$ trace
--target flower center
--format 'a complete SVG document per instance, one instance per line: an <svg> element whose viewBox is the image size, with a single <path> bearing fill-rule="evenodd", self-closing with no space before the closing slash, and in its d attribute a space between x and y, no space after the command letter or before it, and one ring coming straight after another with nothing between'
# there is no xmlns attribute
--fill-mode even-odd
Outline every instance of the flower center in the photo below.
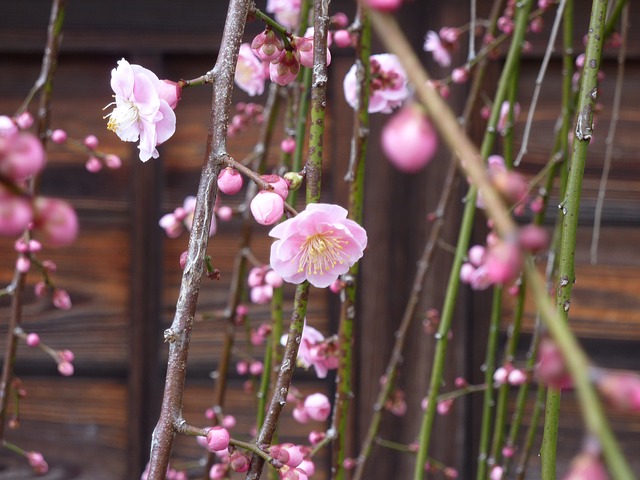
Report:
<svg viewBox="0 0 640 480"><path fill-rule="evenodd" d="M137 107L134 102L126 101L124 103L118 106L110 113L103 118L109 118L107 126L108 130L115 132L119 130L125 130L136 123L139 118L139 112ZM107 105L106 108L114 103Z"/></svg>
<svg viewBox="0 0 640 480"><path fill-rule="evenodd" d="M337 236L333 235L335 231L331 230L325 233L309 236L301 246L300 251L298 272L306 271L307 274L322 274L330 270L338 264L343 264L348 255L343 250L343 246L349 243Z"/></svg>

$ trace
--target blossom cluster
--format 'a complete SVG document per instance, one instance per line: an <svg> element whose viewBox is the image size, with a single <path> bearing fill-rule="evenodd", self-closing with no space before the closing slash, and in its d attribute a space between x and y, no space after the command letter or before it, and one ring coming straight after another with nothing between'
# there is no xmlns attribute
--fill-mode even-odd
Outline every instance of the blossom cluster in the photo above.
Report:
<svg viewBox="0 0 640 480"><path fill-rule="evenodd" d="M27 181L42 171L46 162L45 152L39 139L33 134L21 129L30 127L33 121L30 115L24 114L21 119L16 120L7 116L0 116L0 176L3 180L0 184L0 236L18 236L28 229L37 232L43 242L50 246L61 246L71 244L78 234L78 223L75 211L66 201L58 199L39 196L33 197L26 192Z"/></svg>

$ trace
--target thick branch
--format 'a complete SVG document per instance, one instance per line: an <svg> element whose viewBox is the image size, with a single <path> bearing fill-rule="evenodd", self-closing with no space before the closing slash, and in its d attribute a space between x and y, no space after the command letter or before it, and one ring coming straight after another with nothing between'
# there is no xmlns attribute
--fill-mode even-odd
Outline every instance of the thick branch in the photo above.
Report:
<svg viewBox="0 0 640 480"><path fill-rule="evenodd" d="M226 159L226 136L234 77L238 53L250 4L250 0L232 0L230 3L218 59L213 70L214 82L210 122L203 168L199 185L192 229L190 235L187 259L183 275L173 323L165 333L165 339L170 345L164 396L159 420L153 434L150 459L149 480L164 480L176 431L176 423L181 417L182 403L190 338L203 271L204 259L208 242L209 232L217 190L217 177Z"/></svg>

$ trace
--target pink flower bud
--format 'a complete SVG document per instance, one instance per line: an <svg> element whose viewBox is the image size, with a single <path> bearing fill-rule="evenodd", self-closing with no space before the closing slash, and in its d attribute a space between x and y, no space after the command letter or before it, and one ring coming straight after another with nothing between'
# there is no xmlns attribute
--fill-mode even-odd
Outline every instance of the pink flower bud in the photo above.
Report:
<svg viewBox="0 0 640 480"><path fill-rule="evenodd" d="M391 12L399 8L402 4L402 0L366 0L365 3L368 7L385 12Z"/></svg>
<svg viewBox="0 0 640 480"><path fill-rule="evenodd" d="M31 262L29 258L24 256L21 256L17 258L15 267L17 271L22 273L26 273L30 270Z"/></svg>
<svg viewBox="0 0 640 480"><path fill-rule="evenodd" d="M566 367L565 361L560 351L554 341L548 338L544 338L540 343L538 351L538 362L536 368L536 373L540 381L546 385L557 389L568 388L572 385L572 380Z"/></svg>
<svg viewBox="0 0 640 480"><path fill-rule="evenodd" d="M74 372L74 367L72 363L66 361L62 361L58 363L58 367L57 367L60 374L64 376L72 376Z"/></svg>
<svg viewBox="0 0 640 480"><path fill-rule="evenodd" d="M563 480L609 480L609 477L605 468L601 460L598 455L588 452L584 452L579 455L572 461L570 470Z"/></svg>
<svg viewBox="0 0 640 480"><path fill-rule="evenodd" d="M294 152L296 147L296 143L295 139L291 137L287 137L281 141L280 146L281 150L285 153L290 154Z"/></svg>
<svg viewBox="0 0 640 480"><path fill-rule="evenodd" d="M48 472L49 467L43 456L40 452L31 451L27 452L26 456L29 464L36 474L44 474Z"/></svg>
<svg viewBox="0 0 640 480"><path fill-rule="evenodd" d="M543 228L536 225L531 224L520 228L518 236L518 240L521 247L524 249L534 253L544 249L548 246L549 238L547 231Z"/></svg>
<svg viewBox="0 0 640 480"><path fill-rule="evenodd" d="M38 334L36 333L29 333L26 338L26 342L27 346L32 347L37 347L40 343L40 338Z"/></svg>
<svg viewBox="0 0 640 480"><path fill-rule="evenodd" d="M260 375L262 374L263 370L263 366L262 362L257 361L251 363L249 369L250 374L255 376Z"/></svg>
<svg viewBox="0 0 640 480"><path fill-rule="evenodd" d="M306 475L310 477L310 476L314 475L315 471L315 465L312 461L308 459L304 459L300 464L298 468L306 473Z"/></svg>
<svg viewBox="0 0 640 480"><path fill-rule="evenodd" d="M283 282L283 280L281 276L273 270L269 270L265 275L264 279L265 283L266 283L274 288L278 288L282 286Z"/></svg>
<svg viewBox="0 0 640 480"><path fill-rule="evenodd" d="M32 115L27 111L25 111L20 114L16 119L16 123L19 127L21 129L27 129L31 127L34 123L34 120Z"/></svg>
<svg viewBox="0 0 640 480"><path fill-rule="evenodd" d="M264 280L265 269L261 267L255 267L250 270L247 281L248 286L252 288L262 285Z"/></svg>
<svg viewBox="0 0 640 480"><path fill-rule="evenodd" d="M222 170L218 176L218 186L220 190L224 193L228 195L234 195L240 191L243 185L243 179L241 174L235 169L230 167L227 167Z"/></svg>
<svg viewBox="0 0 640 480"><path fill-rule="evenodd" d="M262 175L262 179L269 183L273 187L273 191L279 195L284 199L285 201L289 193L289 182L282 177L278 175Z"/></svg>
<svg viewBox="0 0 640 480"><path fill-rule="evenodd" d="M349 24L349 20L347 14L343 12L336 12L331 18L331 22L334 27L339 28L346 28Z"/></svg>
<svg viewBox="0 0 640 480"><path fill-rule="evenodd" d="M66 142L67 138L67 132L61 129L55 129L51 134L51 139L54 143L58 144L62 144Z"/></svg>
<svg viewBox="0 0 640 480"><path fill-rule="evenodd" d="M56 288L53 293L52 301L54 306L61 310L67 310L71 309L72 305L71 299L67 291L63 289Z"/></svg>
<svg viewBox="0 0 640 480"><path fill-rule="evenodd" d="M283 464L287 464L290 459L290 455L288 450L279 445L274 445L269 448L269 452L272 457L279 462Z"/></svg>
<svg viewBox="0 0 640 480"><path fill-rule="evenodd" d="M284 200L279 194L268 191L260 191L251 202L250 208L255 220L262 225L271 225L280 220L284 212Z"/></svg>
<svg viewBox="0 0 640 480"><path fill-rule="evenodd" d="M100 160L96 157L92 156L86 161L85 166L86 170L92 173L96 173L102 169L102 164Z"/></svg>
<svg viewBox="0 0 640 480"><path fill-rule="evenodd" d="M212 480L217 480L221 479L225 477L227 473L227 469L226 465L219 463L218 464L214 464L211 468L209 472L209 479Z"/></svg>
<svg viewBox="0 0 640 480"><path fill-rule="evenodd" d="M273 296L273 287L270 285L260 285L251 289L250 294L250 298L252 302L259 305L263 305L268 304L271 300Z"/></svg>
<svg viewBox="0 0 640 480"><path fill-rule="evenodd" d="M300 57L300 64L306 67L311 68L313 67L313 49L314 51L313 37L310 38L306 37L294 37L294 41L298 52Z"/></svg>
<svg viewBox="0 0 640 480"><path fill-rule="evenodd" d="M600 393L616 410L626 413L640 413L640 376L631 372L606 372L597 378L596 385Z"/></svg>
<svg viewBox="0 0 640 480"><path fill-rule="evenodd" d="M45 295L47 291L48 288L43 280L34 285L34 292L37 297L41 297Z"/></svg>
<svg viewBox="0 0 640 480"><path fill-rule="evenodd" d="M236 418L232 415L225 415L222 420L221 424L224 428L229 429L230 429L236 426Z"/></svg>
<svg viewBox="0 0 640 480"><path fill-rule="evenodd" d="M229 221L232 219L233 215L233 210L230 206L222 205L224 206L220 206L217 210L216 213L219 219L224 222Z"/></svg>
<svg viewBox="0 0 640 480"><path fill-rule="evenodd" d="M456 388L465 388L469 386L469 384L467 380L463 377L456 377L454 381L454 386L455 384Z"/></svg>
<svg viewBox="0 0 640 480"><path fill-rule="evenodd" d="M180 266L184 271L184 267L185 268L188 256L188 251L185 251L181 253L179 261Z"/></svg>
<svg viewBox="0 0 640 480"><path fill-rule="evenodd" d="M113 169L119 169L122 165L122 161L120 157L114 154L107 154L104 159L105 164L108 168Z"/></svg>
<svg viewBox="0 0 640 480"><path fill-rule="evenodd" d="M527 382L527 377L526 373L519 369L514 369L509 373L508 378L508 383L512 385L517 386L521 385Z"/></svg>
<svg viewBox="0 0 640 480"><path fill-rule="evenodd" d="M219 426L215 426L208 430L206 435L207 443L207 449L212 452L219 451L227 449L229 445L230 437L229 432L224 428Z"/></svg>
<svg viewBox="0 0 640 480"><path fill-rule="evenodd" d="M333 38L336 45L341 48L345 48L352 45L352 38L350 32L346 30L339 30L334 33Z"/></svg>
<svg viewBox="0 0 640 480"><path fill-rule="evenodd" d="M252 39L251 48L256 56L261 60L267 62L271 62L277 59L284 49L284 45L280 37L272 30L265 30Z"/></svg>
<svg viewBox="0 0 640 480"><path fill-rule="evenodd" d="M407 173L415 173L421 169L430 162L437 149L437 136L426 116L414 105L407 104L397 113L392 116L383 129L381 139L382 147L385 154L396 168Z"/></svg>
<svg viewBox="0 0 640 480"><path fill-rule="evenodd" d="M83 142L85 146L91 150L95 150L98 146L99 142L96 136L94 135L88 135L84 140Z"/></svg>
<svg viewBox="0 0 640 480"><path fill-rule="evenodd" d="M502 455L506 458L512 458L515 454L516 451L514 446L510 445L507 445L502 448Z"/></svg>
<svg viewBox="0 0 640 480"><path fill-rule="evenodd" d="M294 407L292 414L294 419L298 422L302 424L304 424L308 423L310 419L309 415L307 411L302 404L299 404Z"/></svg>
<svg viewBox="0 0 640 480"><path fill-rule="evenodd" d="M454 69L451 74L451 78L454 84L461 84L466 82L469 78L469 71L467 68L463 67L459 67Z"/></svg>
<svg viewBox="0 0 640 480"><path fill-rule="evenodd" d="M75 358L75 357L74 353L70 350L69 349L65 349L58 352L58 356L62 361L73 362Z"/></svg>
<svg viewBox="0 0 640 480"><path fill-rule="evenodd" d="M311 445L314 446L324 439L327 435L323 432L317 431L311 431L309 434L308 438Z"/></svg>
<svg viewBox="0 0 640 480"><path fill-rule="evenodd" d="M499 466L495 466L491 469L490 473L490 477L489 475L490 480L501 480L503 476L504 471L503 467Z"/></svg>
<svg viewBox="0 0 640 480"><path fill-rule="evenodd" d="M498 385L502 385L506 383L507 383L509 372L505 367L499 367L499 368L495 370L493 377L494 382Z"/></svg>
<svg viewBox="0 0 640 480"><path fill-rule="evenodd" d="M229 465L232 470L236 472L242 473L248 471L250 464L250 460L246 455L241 452L236 450L230 455L229 460Z"/></svg>
<svg viewBox="0 0 640 480"><path fill-rule="evenodd" d="M236 365L236 370L239 375L245 375L247 374L249 370L249 366L247 362L245 361L238 361Z"/></svg>
<svg viewBox="0 0 640 480"><path fill-rule="evenodd" d="M478 245L474 245L469 249L467 257L468 257L469 261L473 266L478 267L483 264L486 254L486 250L484 246Z"/></svg>
<svg viewBox="0 0 640 480"><path fill-rule="evenodd" d="M443 400L438 402L436 409L438 414L442 415L446 415L450 412L454 402L454 399L446 399L448 400Z"/></svg>
<svg viewBox="0 0 640 480"><path fill-rule="evenodd" d="M45 152L41 142L36 136L30 133L24 132L15 136L11 143L10 147L0 159L0 174L1 174L13 180L21 181L34 175L41 171L45 164L46 158Z"/></svg>
<svg viewBox="0 0 640 480"><path fill-rule="evenodd" d="M321 393L315 393L307 397L304 402L304 407L311 419L318 421L325 421L328 417L331 411L331 405L327 396Z"/></svg>
<svg viewBox="0 0 640 480"><path fill-rule="evenodd" d="M269 65L269 74L272 81L282 86L286 86L295 80L298 74L300 67L300 56L297 50L293 51L284 50L279 53L277 58Z"/></svg>
<svg viewBox="0 0 640 480"><path fill-rule="evenodd" d="M523 259L522 253L517 245L511 242L501 241L490 247L487 253L484 264L488 277L492 283L506 284L515 280L522 269Z"/></svg>
<svg viewBox="0 0 640 480"><path fill-rule="evenodd" d="M181 98L182 91L182 87L179 83L169 80L164 80L160 81L157 85L159 98L165 100L171 108L171 109L175 110Z"/></svg>
<svg viewBox="0 0 640 480"><path fill-rule="evenodd" d="M38 197L34 202L35 212L35 227L44 237L47 244L51 246L63 246L68 245L76 239L79 229L77 216L73 208L66 201L42 197Z"/></svg>
<svg viewBox="0 0 640 480"><path fill-rule="evenodd" d="M289 459L287 462L283 462L288 466L294 468L299 466L303 460L304 456L302 452L300 451L299 447L290 443L286 443L280 446L289 453Z"/></svg>

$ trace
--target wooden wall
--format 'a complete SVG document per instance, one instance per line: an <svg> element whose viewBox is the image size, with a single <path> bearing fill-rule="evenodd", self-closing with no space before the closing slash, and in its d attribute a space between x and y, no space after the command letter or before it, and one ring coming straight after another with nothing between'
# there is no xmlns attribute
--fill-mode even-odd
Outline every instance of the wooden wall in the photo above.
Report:
<svg viewBox="0 0 640 480"><path fill-rule="evenodd" d="M37 331L52 348L70 348L76 353L76 374L69 379L58 376L54 365L41 351L20 347L17 371L29 394L21 404L21 429L9 432L8 439L28 449L43 450L52 468L46 479L136 479L146 462L150 433L157 419L167 350L161 337L172 318L180 279L178 256L186 247L186 237L169 241L156 222L195 191L204 149L210 91L205 87L186 92L177 111L178 131L161 149L160 160L140 163L133 145L123 143L105 129L102 109L110 100L109 73L120 57L142 64L166 78L194 78L212 67L228 2L190 0L181 2L69 2L62 56L55 85L53 124L78 137L91 132L99 136L103 148L125 158L123 169L90 174L84 168L85 158L53 146L42 186L43 194L66 197L79 209L81 236L73 247L44 253L60 266L55 279L71 293L74 309L63 313L29 292L24 329ZM634 35L611 179L608 187L598 265L589 265L588 252L594 207L610 113L608 106L600 115L588 165L578 254L578 273L571 320L589 352L603 366L639 369L640 301L637 294L640 277L638 184L640 177L635 156L640 142L636 135L640 39ZM365 224L371 241L362 268L363 294L356 347L359 365L352 441L364 436L378 384L390 354L390 341L400 321L419 254L429 228L426 217L435 207L449 156L443 147L429 169L413 177L395 172L381 156L375 139L370 148ZM37 76L49 8L46 0L5 4L0 22L0 113L14 111ZM329 167L323 179L324 199L341 202L346 198L345 175L349 150L350 110L342 98L341 80L352 63L350 52L333 49L326 157ZM448 384L460 374L480 383L488 309L487 295L464 291L459 299L446 377ZM426 394L433 346L418 317L412 328L399 383L408 393L409 410L405 418L385 417L381 437L409 444L416 438L420 399ZM221 323L203 319L196 324L185 401L185 419L204 426L203 410L212 402L212 372L222 340ZM431 454L461 471L460 478L471 478L476 458L475 445L479 420L469 402L459 402L449 416L437 418L438 433ZM204 280L199 311L224 308L241 223L236 220L221 225L209 248L216 267L223 273L220 282ZM553 61L538 110L524 170L532 174L546 162L559 98L559 64ZM417 49L426 30L466 22L467 1L409 2L402 19ZM569 393L562 421L561 472L579 448L583 432L575 403ZM444 250L439 253L422 299L420 317L427 308L439 308L452 257ZM375 450L376 462L367 478L409 478L414 463L409 456ZM324 292L313 291L308 321L328 334L336 325L336 299ZM254 399L242 393L243 377L235 376L228 402L239 419L239 431L248 432L254 415ZM522 74L520 102L528 105L544 45L535 44ZM640 451L638 420L615 414L612 420L629 453ZM32 478L22 459L0 449L0 479ZM9 282L14 258L11 241L0 240L0 286ZM447 217L444 243L455 243L463 188ZM176 447L177 461L194 460L200 455L193 439L180 438ZM230 153L239 159L250 150L256 129L230 142ZM616 65L611 56L605 65L603 103L609 106ZM294 440L303 441L306 430L292 423L288 405L286 427ZM259 235L254 246L257 257L266 262L269 240ZM306 392L318 387L310 375L300 375L296 384ZM459 110L466 86L454 87L451 102ZM0 299L0 328L6 325L7 301ZM267 309L254 307L251 314L255 321L268 317ZM353 11L352 2L334 1L332 9ZM384 120L377 115L371 127L375 138ZM575 30L587 28L583 12ZM525 108L516 127L521 130L527 113ZM476 136L482 133L482 125L473 125ZM445 73L429 63L436 76ZM522 361L528 339L522 341ZM531 332L532 316L525 329Z"/></svg>

